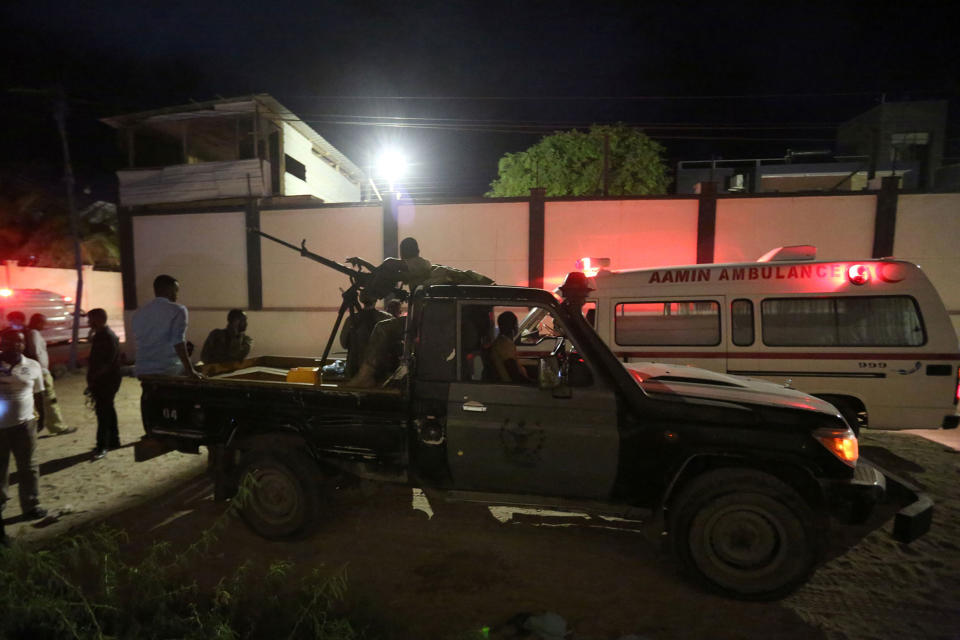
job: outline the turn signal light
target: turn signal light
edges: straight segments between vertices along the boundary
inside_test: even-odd
[[[817,430],[812,434],[820,443],[835,456],[851,467],[855,467],[859,456],[858,440],[851,429],[839,429],[826,428]]]

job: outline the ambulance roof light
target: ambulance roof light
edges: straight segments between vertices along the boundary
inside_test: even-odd
[[[581,271],[588,277],[595,277],[600,270],[609,268],[611,262],[611,258],[600,258],[584,257],[576,261],[576,269]]]
[[[792,245],[778,247],[769,251],[756,260],[759,262],[772,262],[787,261],[810,260],[815,260],[817,250],[815,245]]]

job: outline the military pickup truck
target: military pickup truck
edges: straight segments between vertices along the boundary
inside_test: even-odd
[[[316,381],[295,382],[298,367],[318,364],[310,358],[261,357],[209,378],[144,376],[142,406],[146,437],[137,447],[138,460],[171,449],[194,452],[209,448],[217,499],[231,499],[239,486],[252,487],[240,505],[242,517],[254,531],[270,539],[303,535],[322,512],[322,484],[341,474],[420,487],[445,500],[546,508],[643,519],[661,525],[684,572],[707,587],[737,597],[762,600],[782,596],[806,580],[816,566],[831,518],[845,523],[865,516],[885,494],[886,476],[858,455],[858,439],[833,405],[786,387],[677,365],[620,362],[579,313],[546,291],[519,287],[442,285],[419,289],[410,303],[400,368],[382,387],[359,390],[320,375]],[[518,315],[539,315],[540,329],[520,355],[530,383],[504,383],[494,374],[486,344],[497,316],[508,310]],[[924,534],[930,526],[932,503],[922,496],[896,516],[895,536],[906,543]]]

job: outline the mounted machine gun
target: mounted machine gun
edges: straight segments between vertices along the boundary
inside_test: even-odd
[[[336,320],[321,357],[321,365],[325,362],[341,324],[344,314],[348,312],[352,314],[360,310],[358,295],[362,289],[379,299],[392,295],[400,299],[405,299],[407,295],[404,290],[395,286],[406,266],[401,260],[388,260],[379,266],[375,266],[365,261],[357,259],[349,259],[353,267],[342,264],[309,251],[306,246],[306,239],[302,240],[300,246],[292,244],[257,229],[248,227],[248,230],[290,249],[298,252],[301,256],[317,262],[348,276],[351,286],[342,292],[342,301]]]

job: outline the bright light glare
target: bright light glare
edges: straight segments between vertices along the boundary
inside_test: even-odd
[[[380,176],[387,180],[390,190],[393,190],[395,182],[404,175],[407,167],[407,159],[403,154],[395,149],[387,149],[382,152],[377,161],[377,170]]]
[[[13,291],[11,289],[7,288],[3,288],[1,289],[0,290],[0,296],[5,297],[9,297],[13,295]]]

